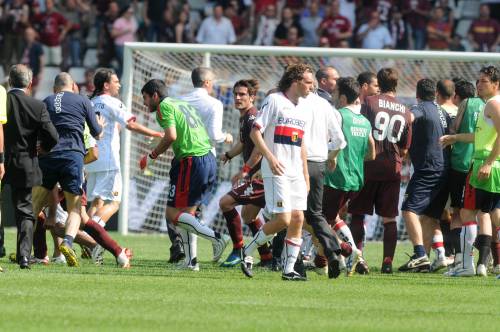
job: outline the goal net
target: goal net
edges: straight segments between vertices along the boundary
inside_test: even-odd
[[[193,89],[190,77],[192,69],[199,66],[210,66],[216,74],[214,94],[224,105],[223,130],[231,133],[237,140],[239,127],[239,112],[233,108],[232,87],[238,79],[257,78],[261,86],[257,101],[258,106],[267,91],[276,85],[286,65],[297,62],[309,63],[316,69],[325,66],[334,66],[341,76],[355,76],[364,71],[376,72],[383,67],[395,67],[399,70],[398,97],[409,105],[415,102],[415,88],[418,80],[427,77],[435,80],[460,76],[472,82],[477,79],[479,68],[500,59],[497,54],[437,52],[385,51],[314,48],[268,47],[170,44],[126,43],[123,83],[124,102],[137,118],[137,122],[159,130],[154,113],[150,113],[143,105],[140,90],[149,79],[156,78],[164,80],[167,84],[170,96],[177,97],[189,92]],[[141,135],[132,134],[125,130],[122,135],[122,147],[123,199],[119,217],[119,228],[124,235],[128,231],[166,231],[165,210],[169,184],[169,171],[173,155],[171,150],[159,157],[147,173],[140,172],[137,160],[152,149],[151,143]],[[225,223],[219,211],[218,199],[231,188],[229,180],[242,166],[241,158],[236,158],[226,165],[219,164],[217,186],[208,205],[203,208],[203,221],[221,231],[226,231]],[[381,227],[376,217],[367,218],[368,239],[380,239]],[[399,220],[400,239],[405,238],[404,222]],[[216,146],[218,156],[230,147],[220,144]],[[409,178],[409,167],[405,167],[406,177]]]

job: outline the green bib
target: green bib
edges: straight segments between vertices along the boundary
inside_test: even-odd
[[[371,132],[371,127],[370,123],[363,115],[354,113],[349,108],[343,108],[338,111],[342,117],[342,130],[348,145],[338,153],[337,160],[337,168],[332,172],[326,172],[324,182],[325,185],[343,191],[359,191],[362,187],[364,183],[364,159],[368,146],[369,136]]]
[[[455,170],[465,173],[469,172],[474,151],[474,144],[470,143],[457,142],[453,146],[451,154],[451,167]],[[462,120],[458,129],[458,133],[474,133],[479,113],[483,110],[485,102],[480,98],[468,98],[466,108],[464,112]]]

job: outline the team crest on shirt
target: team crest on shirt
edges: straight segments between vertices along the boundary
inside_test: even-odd
[[[112,194],[114,195],[112,196],[116,196],[115,197],[119,195],[119,192],[118,191],[114,191]]]
[[[278,201],[276,204],[278,205],[276,206],[282,208],[283,206],[283,202],[281,201]]]
[[[299,133],[295,131],[293,132],[292,133],[291,138],[292,142],[297,142],[299,138]]]

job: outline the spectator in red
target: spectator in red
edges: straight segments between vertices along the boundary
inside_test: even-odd
[[[323,21],[318,28],[318,32],[320,36],[324,36],[328,38],[330,47],[339,47],[340,43],[347,40],[352,37],[352,29],[350,21],[345,17],[340,14],[339,9],[340,9],[338,0],[332,0],[327,17]]]
[[[285,7],[287,7],[291,9],[294,14],[294,16],[296,16],[300,15],[302,10],[305,6],[305,2],[307,1],[301,0],[285,0]]]
[[[249,34],[249,28],[248,23],[245,17],[240,16],[238,13],[238,1],[231,1],[229,5],[224,9],[224,14],[231,22],[233,26],[236,36],[236,44],[246,44],[245,41]]]
[[[37,32],[31,27],[27,27],[24,32],[24,36],[25,44],[23,53],[21,58],[19,62],[31,68],[33,74],[32,89],[32,96],[34,96],[36,92],[37,87],[39,83],[42,79],[44,63],[44,53],[42,45],[36,40],[37,36]]]
[[[433,11],[431,20],[428,24],[427,29],[427,44],[429,49],[434,50],[448,50],[450,46],[452,30],[452,28],[449,24],[444,17],[444,10],[440,7],[436,7]]]
[[[432,7],[429,0],[404,0],[402,8],[403,8],[403,13],[406,21],[410,26],[412,30],[413,48],[417,50],[422,50],[426,47],[426,42],[427,22]]]
[[[292,26],[297,28],[300,40],[303,36],[303,32],[302,28],[299,23],[295,18],[292,9],[288,7],[284,7],[282,12],[282,16],[281,21],[278,25],[274,34],[274,45],[280,45],[287,39],[288,35],[288,31]]]
[[[455,16],[456,6],[455,1],[445,0],[437,0],[434,6],[436,7],[440,7],[444,10],[443,20],[447,21],[451,27],[454,27],[455,20]]]
[[[19,62],[21,58],[23,49],[23,40],[24,30],[28,24],[29,16],[29,8],[24,0],[15,0],[3,4],[3,12],[0,4],[0,20],[2,24],[2,28],[3,42],[1,56],[2,54],[2,64],[4,68],[4,72],[7,73],[11,65]]]
[[[255,18],[259,18],[261,15],[265,15],[265,11],[267,10],[268,6],[272,6],[276,9],[278,0],[254,0],[256,1],[252,1],[252,11]]]
[[[46,57],[46,64],[56,66],[60,66],[62,61],[62,43],[64,40],[66,35],[71,28],[71,23],[65,17],[55,10],[54,5],[54,0],[45,0],[46,11],[43,13],[38,13],[34,15],[33,22],[38,26],[38,30],[40,34],[40,40],[44,48],[44,53]]]
[[[261,15],[257,28],[257,34],[256,38],[254,42],[255,45],[263,45],[268,46],[273,45],[274,39],[274,35],[276,28],[279,23],[276,17],[276,9],[275,5],[268,5],[263,15]]]
[[[123,14],[119,18],[114,21],[111,33],[111,36],[114,40],[115,54],[118,61],[119,67],[117,73],[120,78],[121,76],[123,63],[123,59],[124,47],[125,42],[132,42],[136,40],[135,35],[138,29],[138,24],[135,18],[133,9],[130,5],[124,9]]]
[[[500,42],[500,28],[499,23],[495,20],[490,18],[490,7],[486,4],[480,5],[480,13],[479,18],[474,21],[471,26],[468,35],[469,41],[471,45],[475,51],[486,52],[496,52],[497,47]]]

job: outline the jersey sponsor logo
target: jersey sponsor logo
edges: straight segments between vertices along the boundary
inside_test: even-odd
[[[305,127],[305,121],[299,119],[283,117],[278,117],[277,122],[278,125],[291,125],[303,128]]]
[[[356,127],[352,127],[350,128],[351,134],[352,136],[357,137],[367,137],[368,133],[368,129],[366,128]]]
[[[304,131],[300,129],[292,127],[284,126],[276,126],[274,134],[274,143],[283,144],[288,145],[301,146],[304,133]]]
[[[64,96],[64,92],[59,92],[61,93],[56,94],[54,101],[54,103],[55,113],[61,113],[62,111],[62,97]]]

